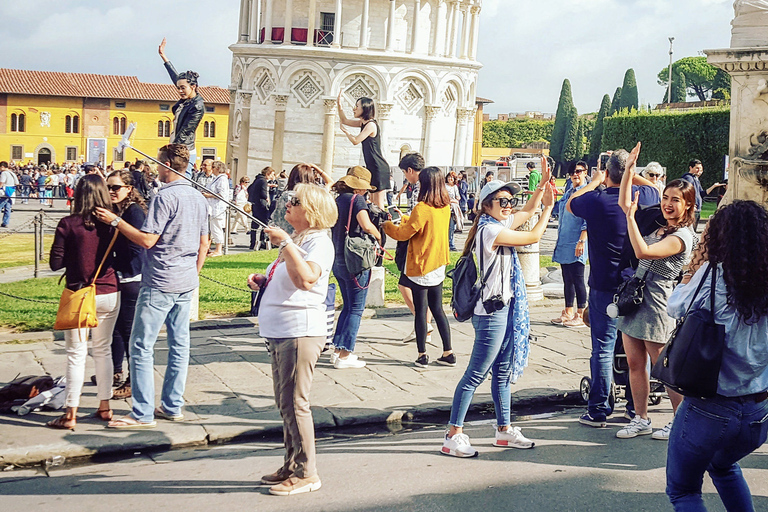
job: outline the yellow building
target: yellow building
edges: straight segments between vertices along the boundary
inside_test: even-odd
[[[39,163],[88,162],[117,166],[141,156],[127,148],[123,153],[116,148],[128,124],[135,121],[137,129],[132,138],[132,146],[154,157],[158,149],[168,142],[173,122],[172,105],[180,98],[173,84],[142,83],[135,76],[121,76],[0,69],[0,160]],[[196,134],[197,162],[210,158],[226,161],[230,93],[220,87],[199,87],[205,102],[205,113]]]

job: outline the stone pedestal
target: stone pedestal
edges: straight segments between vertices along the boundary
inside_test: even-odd
[[[540,275],[540,252],[539,243],[533,244],[516,248],[521,265],[526,285],[527,298],[530,303],[544,299],[544,293],[541,282]],[[539,219],[541,212],[537,211],[530,219],[519,228],[520,231],[530,231],[535,226]]]
[[[768,182],[766,178],[768,154],[768,46],[759,48],[737,48],[706,51],[708,62],[728,72],[732,79],[729,149],[730,163],[728,190],[722,204],[738,200],[751,200],[768,205]]]
[[[382,267],[373,267],[371,270],[371,277],[366,302],[366,307],[384,307],[385,305],[384,297],[385,285],[385,269]]]

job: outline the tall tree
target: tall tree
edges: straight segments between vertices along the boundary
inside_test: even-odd
[[[561,89],[553,132],[550,144],[550,154],[555,161],[560,162],[564,161],[563,154],[565,147],[566,139],[570,126],[572,122],[571,118],[576,111],[575,107],[573,103],[570,81],[566,78],[563,82]]]
[[[598,114],[593,132],[592,133],[589,150],[590,160],[594,159],[596,161],[597,157],[599,156],[604,126],[604,119],[609,113],[611,106],[611,101],[609,96],[607,93],[603,98]]]
[[[673,67],[673,76],[671,90],[672,99],[669,101],[668,97],[669,91],[669,87],[665,92],[664,99],[664,103],[679,103],[687,101],[687,93],[686,80],[684,74]]]
[[[575,160],[581,159],[584,155],[584,141],[585,125],[585,121],[584,117],[579,117],[578,121],[578,125],[576,139],[576,155]]]
[[[622,87],[619,105],[619,109],[623,109],[632,110],[632,109],[639,110],[639,102],[637,84],[634,70],[631,68],[626,71]]]
[[[718,89],[727,90],[730,86],[730,76],[729,74],[706,62],[706,57],[700,57],[685,57],[673,63],[673,82],[675,71],[682,73],[685,78],[686,88],[701,101],[705,101],[711,98],[713,93]],[[658,73],[658,83],[666,88],[669,80],[669,70],[667,66]]]
[[[579,139],[578,140],[579,130],[579,117],[575,106],[571,106],[570,113],[566,129],[562,152],[562,162],[573,162],[581,157]]]
[[[609,112],[609,116],[614,115],[619,110],[620,106],[622,91],[622,87],[617,87],[617,88],[612,99]]]

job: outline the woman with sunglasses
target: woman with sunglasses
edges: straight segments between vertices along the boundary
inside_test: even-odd
[[[549,182],[550,173],[546,160],[542,159],[543,176],[524,208],[513,214],[514,196],[520,192],[520,186],[515,182],[490,181],[480,192],[478,214],[468,234],[463,255],[468,256],[474,250],[487,280],[476,305],[472,319],[475,337],[469,364],[455,391],[450,416],[449,427],[444,437],[441,453],[458,457],[473,457],[478,454],[463,431],[464,420],[477,387],[485,381],[488,373],[492,372],[491,389],[496,417],[494,446],[527,449],[534,447],[534,443],[523,435],[519,427],[512,427],[510,417],[511,386],[522,374],[528,360],[530,323],[524,278],[515,247],[538,243],[546,228],[554,203],[554,193]],[[545,206],[531,232],[515,231],[532,217],[541,202]]]
[[[648,163],[640,175],[647,179],[659,190],[660,196],[663,192],[665,187],[664,179],[665,173],[663,168],[660,163],[654,161]]]
[[[328,231],[335,224],[338,215],[335,202],[326,188],[311,184],[299,184],[287,206],[286,219],[295,229],[292,236],[276,226],[265,229],[273,245],[279,247],[278,258],[267,267],[266,275],[253,274],[248,277],[248,286],[255,291],[263,288],[259,312],[259,334],[267,340],[272,362],[272,370],[276,403],[284,423],[285,463],[277,471],[261,478],[262,484],[271,485],[270,493],[277,495],[289,495],[314,491],[322,486],[317,474],[313,420],[309,400],[314,367],[326,342],[327,331],[326,300],[329,277],[334,259],[334,247]]]
[[[94,211],[97,207],[108,208],[112,206],[106,183],[100,175],[85,175],[76,184],[72,214],[59,220],[50,254],[50,266],[52,270],[65,269],[65,286],[70,290],[78,290],[88,286],[95,280],[98,327],[64,330],[64,338],[67,357],[65,414],[47,424],[49,428],[73,430],[77,422],[77,415],[84,378],[89,332],[91,336],[93,358],[96,372],[97,397],[100,401],[95,416],[104,421],[112,420],[112,412],[109,401],[112,396],[113,367],[110,349],[113,331],[120,307],[120,296],[113,258],[109,255],[105,258],[113,238],[114,228],[95,219]],[[100,272],[96,276],[100,263],[105,260]]]
[[[114,383],[118,386],[113,393],[113,399],[123,399],[131,397],[131,388],[130,375],[123,379],[123,361],[129,358],[129,343],[132,326],[141,280],[141,268],[145,249],[120,235],[114,245],[115,267],[118,273],[119,289],[121,293],[120,308],[112,337],[112,358],[115,375]],[[134,174],[128,169],[111,172],[107,180],[107,185],[114,212],[126,222],[139,229],[143,226],[146,216],[146,203],[135,187]]]
[[[585,185],[588,166],[586,162],[580,161],[569,172],[571,184],[564,195],[558,202],[559,209],[558,216],[558,233],[557,240],[553,255],[553,261],[560,264],[563,278],[565,307],[560,316],[551,320],[553,324],[571,328],[585,327],[583,316],[587,303],[587,294],[584,273],[587,257],[586,243],[587,239],[586,221],[567,211],[566,206],[573,193]],[[576,301],[576,311],[574,312],[574,301]]]
[[[426,167],[418,173],[419,188],[418,203],[414,207],[410,215],[403,215],[399,226],[390,221],[383,223],[383,229],[388,236],[399,241],[409,241],[401,285],[411,288],[415,313],[414,318],[418,357],[414,365],[423,368],[429,365],[429,358],[426,352],[427,328],[427,308],[431,311],[438,328],[443,346],[442,356],[436,360],[437,364],[447,366],[456,366],[456,358],[452,350],[450,328],[442,304],[442,292],[446,266],[450,262],[448,233],[450,213],[450,201],[442,172],[438,167]]]

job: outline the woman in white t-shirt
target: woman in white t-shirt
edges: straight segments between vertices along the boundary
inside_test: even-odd
[[[334,200],[326,188],[311,184],[299,184],[287,207],[285,218],[295,230],[292,236],[277,227],[264,228],[273,245],[280,248],[278,258],[266,269],[266,274],[251,274],[248,279],[248,286],[254,290],[264,288],[259,310],[259,334],[267,340],[271,355],[275,400],[284,422],[284,440],[287,454],[284,465],[273,473],[262,477],[261,482],[271,486],[270,493],[278,495],[288,495],[320,489],[321,483],[317,474],[313,422],[309,399],[314,367],[326,342],[327,318],[325,303],[330,273],[334,259],[334,247],[328,231],[336,222],[338,214]]]
[[[481,272],[487,273],[487,279],[471,320],[476,334],[469,365],[455,391],[448,428],[440,453],[460,457],[475,457],[478,452],[471,446],[468,436],[463,433],[463,423],[476,389],[492,371],[491,391],[497,419],[494,446],[530,449],[535,444],[524,436],[519,427],[512,427],[510,419],[511,386],[521,375],[527,363],[529,346],[528,335],[530,327],[525,285],[519,261],[514,247],[537,243],[544,233],[554,202],[554,193],[549,181],[549,169],[543,159],[544,177],[524,208],[513,215],[514,196],[520,192],[520,186],[514,182],[505,183],[497,179],[487,183],[480,192],[478,214],[468,235],[463,255],[470,255],[474,247]],[[530,232],[515,231],[532,216],[540,202],[545,207],[537,223]]]
[[[452,251],[458,251],[457,250],[454,244],[454,234],[459,224],[462,226],[459,230],[463,229],[463,223],[462,214],[460,208],[460,194],[457,182],[457,176],[454,171],[450,171],[446,176],[446,186],[450,200],[451,212],[449,227],[449,250]]]

